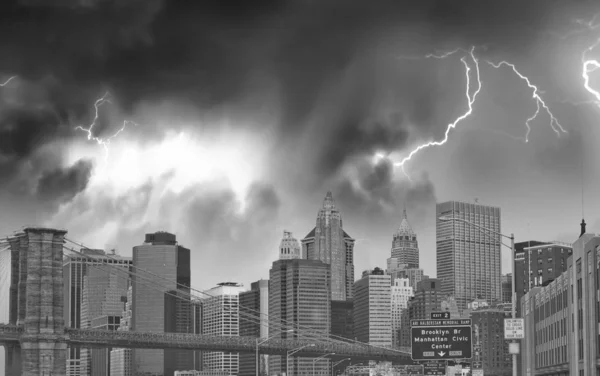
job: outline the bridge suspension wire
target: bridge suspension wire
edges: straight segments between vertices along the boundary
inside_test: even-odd
[[[346,343],[353,343],[365,346],[372,346],[359,341],[350,340],[346,338],[338,336],[323,333],[315,330],[312,328],[293,323],[283,319],[277,319],[277,321],[283,322],[289,325],[293,328],[300,330],[302,329],[315,335],[318,336],[324,337],[324,334],[330,340]],[[134,268],[162,280],[172,283],[174,282],[164,277],[135,266],[131,265]],[[270,316],[257,310],[241,305],[240,308],[257,314],[261,316],[266,316],[267,320]],[[215,297],[215,296],[203,291],[197,290],[187,286],[177,283],[177,285],[200,293],[209,297]],[[65,248],[72,252],[83,256],[91,260],[89,256],[66,247]],[[80,244],[65,238],[68,241],[85,249],[90,249]],[[190,298],[200,298],[189,293]],[[288,326],[283,326],[279,329],[286,329],[291,328]],[[110,259],[117,260],[107,255],[102,256]],[[154,279],[147,277],[146,280],[150,280],[151,282],[155,282]],[[269,325],[272,326],[277,325],[269,320]],[[135,275],[143,278],[139,273]],[[252,315],[250,316],[254,317],[256,316]]]
[[[290,322],[284,319],[275,319],[285,323],[298,330],[302,329],[320,336],[326,337],[329,339],[337,342],[348,343],[382,349],[391,350],[380,346],[375,346],[362,342],[331,334],[332,333],[325,333],[317,331],[312,328],[295,323]],[[269,325],[271,322],[269,315],[248,307],[240,306],[239,307],[249,311],[254,312],[261,316],[265,316],[269,321]],[[207,296],[211,298],[215,296],[204,291],[198,290],[191,287],[176,283],[178,285]],[[132,266],[135,268],[142,270],[142,271],[160,279],[162,279],[171,283],[172,281],[162,276],[157,275],[151,272]],[[90,249],[84,246],[80,243],[71,240],[65,237],[65,240],[84,249]],[[105,255],[105,256],[114,260],[110,255]],[[87,255],[77,252],[78,253],[87,257]],[[76,252],[75,250],[70,249],[70,251]]]
[[[128,271],[125,267],[112,264],[92,262],[87,264],[89,266],[108,273],[112,271],[117,271],[128,277],[130,277],[132,273]],[[190,296],[191,295],[180,290],[178,294],[174,294],[161,288],[150,285],[147,280],[146,282],[139,283],[156,291],[186,302],[187,303],[191,303],[191,301],[180,295],[186,295]],[[298,338],[322,343],[332,343],[331,339],[322,336],[316,338],[309,335],[298,333]],[[261,319],[255,316],[256,315],[247,314],[238,309],[238,314],[242,316],[242,318],[247,320],[255,324],[262,324]],[[73,260],[81,261],[81,257],[76,257],[68,255],[64,255]],[[66,247],[65,250],[75,253],[80,253]],[[280,326],[279,329],[283,331],[288,327]],[[93,259],[86,257],[87,260],[93,261]],[[80,255],[87,256],[84,253]],[[273,326],[277,327],[277,323]],[[110,268],[108,270],[104,267]],[[361,344],[365,345],[367,344],[361,343]]]

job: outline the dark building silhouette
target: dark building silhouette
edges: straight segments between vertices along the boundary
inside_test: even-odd
[[[354,303],[351,299],[347,301],[331,301],[331,334],[350,339],[354,339],[354,331],[353,308]]]
[[[260,280],[251,284],[251,290],[239,293],[239,306],[240,314],[239,323],[240,327],[239,332],[240,336],[254,337],[264,339],[268,339],[268,318],[269,280]],[[256,355],[253,353],[239,353],[239,369],[238,376],[256,376]],[[259,358],[259,375],[266,374],[267,363],[267,355],[261,354]]]

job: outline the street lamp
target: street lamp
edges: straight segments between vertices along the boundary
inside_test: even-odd
[[[331,375],[334,376],[334,371],[335,367],[345,361],[350,360],[352,359],[350,358],[346,358],[344,359],[343,359],[337,362],[332,365],[332,371]]]
[[[335,355],[335,353],[329,353],[318,357],[312,360],[313,364],[313,376],[315,375],[315,363],[321,359],[323,359],[328,356],[331,355]]]
[[[287,376],[290,376],[289,371],[289,357],[294,354],[300,351],[305,348],[309,347],[313,347],[316,345],[314,344],[308,344],[289,351],[287,352],[286,357],[286,367],[287,373],[286,371]]]
[[[463,222],[478,229],[483,233],[490,237],[485,231],[492,233],[505,238],[510,239],[511,242],[510,247],[501,241],[497,241],[502,245],[508,247],[511,251],[512,277],[512,296],[511,300],[512,310],[512,318],[515,319],[516,317],[516,284],[515,261],[515,250],[514,235],[512,232],[510,236],[508,236],[500,233],[488,228],[483,227],[463,219],[459,218],[451,217],[451,218],[442,216],[438,218],[442,221],[458,221]],[[517,376],[517,354],[512,354],[512,375]],[[516,339],[512,341],[517,343]]]
[[[259,342],[260,338],[258,336],[256,339],[256,376],[260,375],[259,374],[259,345],[264,343],[275,337],[279,334],[281,334],[281,331],[277,331],[278,334],[275,334],[262,341]],[[293,332],[294,330],[295,329],[290,329],[284,332]]]

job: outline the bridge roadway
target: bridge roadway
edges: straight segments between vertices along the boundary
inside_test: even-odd
[[[147,333],[128,331],[114,331],[90,329],[79,329],[65,328],[65,334],[66,342],[71,346],[95,347],[144,348],[160,349],[171,348],[212,351],[243,352],[256,352],[256,337],[239,337],[211,336],[191,334],[167,333]],[[412,364],[410,353],[396,350],[373,347],[367,344],[320,342],[308,340],[292,340],[272,339],[259,346],[259,352],[267,354],[285,355],[286,351],[312,344],[314,345],[297,352],[296,356],[314,357],[330,353],[335,353],[337,357],[351,357],[355,359],[391,361],[397,364]],[[0,342],[18,342],[21,336],[25,334],[22,327],[12,325],[0,324]]]

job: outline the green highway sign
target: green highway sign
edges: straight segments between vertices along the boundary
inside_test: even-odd
[[[452,320],[411,320],[411,336],[412,360],[437,360],[460,359],[470,359],[472,356],[472,328],[470,319],[456,319]]]

